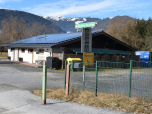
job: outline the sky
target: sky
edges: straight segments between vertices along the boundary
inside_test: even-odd
[[[152,17],[152,0],[0,0],[0,9],[7,9],[14,10],[23,11],[35,14],[36,15],[47,17],[48,16],[55,16],[72,17],[70,18],[79,17],[90,17],[101,18],[101,19],[109,17],[122,16],[126,16],[126,15],[134,18],[143,19],[141,18],[147,19],[150,17]]]

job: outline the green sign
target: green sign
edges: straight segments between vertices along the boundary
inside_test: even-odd
[[[95,22],[89,22],[91,23],[87,23],[77,24],[76,23],[75,28],[81,28],[94,27],[95,26]]]

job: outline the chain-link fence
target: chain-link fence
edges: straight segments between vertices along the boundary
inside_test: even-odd
[[[131,81],[131,96],[139,97],[148,99],[152,99],[152,64],[150,60],[150,62],[148,61],[140,61],[142,62],[136,61],[132,61],[132,66]]]
[[[148,99],[152,99],[152,63],[148,61],[135,61],[131,60],[130,63],[118,62],[98,61],[96,61],[96,63],[86,65],[82,62],[75,62],[72,67],[70,66],[71,71],[70,72],[70,87],[80,89],[87,90],[91,90],[95,91],[95,96],[97,95],[98,91],[105,93],[116,94],[121,94],[131,97],[129,96],[134,96],[140,98]],[[65,74],[66,76],[66,71]]]

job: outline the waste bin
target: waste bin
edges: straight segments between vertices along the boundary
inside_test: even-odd
[[[70,70],[75,71],[81,71],[82,68],[79,67],[84,66],[80,64],[83,64],[81,59],[79,58],[67,58],[68,65],[69,63],[70,65]]]
[[[58,69],[59,61],[59,59],[55,57],[47,57],[46,59],[46,63],[47,67],[53,69],[54,68]]]

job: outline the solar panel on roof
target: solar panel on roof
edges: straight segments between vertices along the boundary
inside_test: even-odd
[[[80,33],[71,33],[57,34],[52,34],[42,35],[36,36],[29,38],[20,40],[13,42],[11,42],[11,44],[18,43],[56,43],[67,40],[72,39],[77,37],[81,37],[82,33],[83,32],[78,32]],[[94,33],[93,31],[92,33]]]

